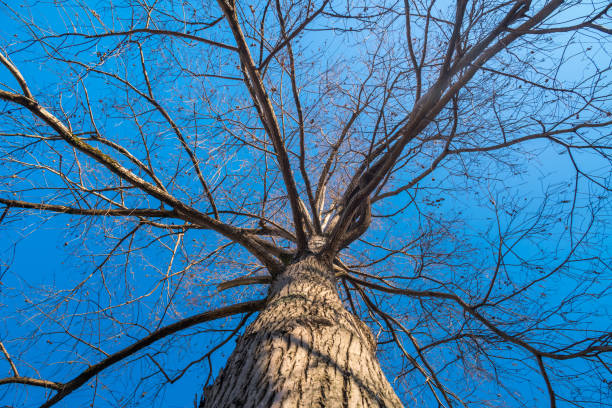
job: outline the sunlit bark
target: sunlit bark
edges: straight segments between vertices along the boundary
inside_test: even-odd
[[[338,295],[331,263],[314,255],[310,255],[291,265],[275,279],[271,286],[269,299],[266,307],[238,340],[236,348],[213,386],[206,389],[201,408],[247,407],[401,407],[402,405],[382,371],[376,357],[376,342],[367,326],[345,309]]]

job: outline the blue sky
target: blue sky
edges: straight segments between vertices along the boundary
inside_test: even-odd
[[[581,178],[576,203],[580,210],[570,223],[567,210],[572,204],[574,174],[567,154],[543,142],[531,142],[525,150],[531,154],[513,178],[509,167],[466,154],[471,169],[490,176],[491,183],[471,183],[442,167],[421,183],[415,201],[431,218],[426,221],[413,205],[391,224],[374,225],[366,237],[376,242],[390,242],[389,235],[408,240],[421,222],[436,225],[438,218],[456,215],[461,227],[453,239],[435,243],[441,248],[458,247],[467,251],[463,260],[473,256],[471,265],[459,265],[450,272],[444,265],[432,265],[431,276],[442,276],[476,291],[483,284],[465,272],[476,266],[487,272],[494,261],[497,232],[495,205],[499,206],[500,228],[516,239],[525,226],[535,222],[533,215],[545,201],[550,204],[532,239],[519,242],[508,255],[508,280],[540,272],[522,267],[520,259],[530,257],[549,269],[568,252],[569,244],[585,231],[592,209],[597,211],[597,222],[592,228],[594,242],[585,244],[584,252],[608,258],[612,243],[603,230],[612,217],[608,193]],[[78,357],[94,362],[103,357],[82,344],[73,344],[58,324],[49,324],[25,296],[45,302],[46,290],[67,289],[87,278],[119,239],[128,235],[134,225],[115,225],[111,218],[89,223],[64,215],[49,217],[35,212],[10,218],[10,223],[0,226],[0,303],[4,310],[0,326],[0,338],[17,361],[22,375],[37,376],[36,369],[41,370],[42,377],[64,382],[74,374],[62,368],[62,362]],[[144,326],[164,324],[214,306],[229,304],[235,298],[260,298],[265,294],[261,288],[216,293],[213,286],[228,272],[236,277],[248,269],[233,262],[247,256],[236,247],[226,251],[219,264],[196,263],[186,274],[171,275],[225,241],[206,231],[188,231],[183,237],[169,236],[150,246],[153,235],[144,228],[133,234],[135,245],[143,245],[139,257],[123,269],[124,255],[105,264],[114,285],[108,291],[115,295],[155,293],[138,303],[121,309],[113,318],[133,319]],[[609,330],[610,306],[610,265],[603,262],[578,261],[559,278],[548,280],[532,294],[540,303],[526,304],[524,310],[553,305],[577,285],[585,285],[587,294],[580,309],[569,313],[581,328]],[[136,378],[150,371],[153,363],[146,353],[139,353],[130,365],[120,365],[111,375],[67,398],[61,406],[78,406],[91,402],[92,388],[98,395],[93,404],[98,407],[147,405],[145,397],[157,391],[156,386],[164,381],[159,372],[136,387]],[[501,367],[518,375],[505,379],[508,390],[479,388],[469,397],[477,401],[498,394],[513,407],[511,393],[520,392],[525,406],[540,406],[547,401],[543,382],[537,374],[525,374],[534,363],[529,358],[503,363],[517,351],[510,348],[494,357]],[[41,48],[31,47],[16,60],[34,92],[55,94],[66,90],[58,85],[71,71],[44,64]],[[175,374],[227,333],[204,332],[195,335],[167,339],[175,346],[166,354],[156,357]],[[577,55],[555,78],[562,83],[573,78],[578,68],[588,77],[583,67],[607,66],[610,58],[610,46],[593,40],[590,64],[578,52],[589,43],[584,40],[567,47],[551,47],[549,57],[565,53]],[[206,362],[198,363],[176,383],[163,388],[160,406],[190,406],[209,372]],[[138,132],[135,126],[111,115],[114,109],[124,109],[106,101],[107,91],[115,97],[120,91],[97,79],[87,84],[91,99],[99,109],[107,109],[109,117],[99,125],[110,135],[120,138]],[[99,333],[114,340],[118,350],[146,333],[141,327],[126,328],[115,321],[75,318],[74,330],[82,334]],[[112,304],[100,275],[86,281],[92,297],[84,289],[79,300],[58,308],[80,316]],[[222,156],[206,158],[209,164],[226,166],[228,177],[235,177],[246,169],[256,174],[259,169],[251,152],[227,149]],[[40,391],[18,386],[0,392],[0,404],[34,406],[43,399]],[[609,180],[610,163],[595,156],[578,157],[583,170]],[[154,90],[175,104],[195,109],[201,105],[189,102],[199,91],[198,87],[187,89],[183,98],[178,98],[174,88]],[[55,6],[41,4],[29,10],[37,20],[53,25],[63,26]],[[3,11],[0,37],[5,46],[24,31]],[[166,165],[176,157],[177,147],[160,135],[158,142],[159,163]],[[233,345],[233,339],[212,358],[212,376],[217,375]],[[404,206],[410,197],[404,193],[374,210],[388,213]],[[584,283],[572,274],[592,267],[599,268],[600,279]],[[356,257],[378,255],[370,246],[357,244],[352,250]],[[19,186],[55,181],[32,173]],[[317,54],[326,57],[342,49],[342,40],[335,39],[330,47]],[[260,193],[260,187],[244,183],[234,195]],[[200,122],[203,137],[210,135],[203,129],[219,130],[211,120]],[[80,98],[61,100],[66,111],[76,106]],[[236,85],[229,80],[216,94],[231,93]],[[187,61],[200,54],[192,48],[179,56]],[[419,307],[418,302],[411,300],[398,304],[406,310]],[[410,269],[413,265],[405,258],[390,265]],[[490,383],[476,374],[467,385]],[[420,380],[396,381],[396,388],[413,385]],[[586,369],[578,363],[569,363],[568,372]],[[397,355],[392,352],[384,357],[392,368]],[[224,142],[223,137],[210,136],[210,146]],[[45,191],[27,191],[30,199],[45,195]],[[173,258],[170,254],[177,243],[184,252]],[[454,369],[444,373],[449,378],[465,374]],[[104,54],[112,39],[97,45]],[[83,59],[96,59],[94,50],[83,54]],[[173,300],[177,307],[166,310],[163,303]],[[461,242],[475,248],[472,254],[460,246]],[[394,306],[398,298],[386,297],[387,305]],[[468,188],[449,191],[449,183],[454,187],[465,184]],[[233,319],[223,329],[233,328],[240,319]],[[39,328],[45,335],[28,338]],[[188,334],[214,326],[194,327]],[[207,177],[222,177],[212,169]],[[554,105],[541,104],[543,113]],[[8,372],[8,364],[1,362],[0,368]],[[155,200],[138,204],[156,206]],[[154,115],[141,115],[154,123]],[[443,355],[433,357],[435,361],[445,361]],[[232,61],[221,61],[229,70]],[[516,117],[525,113],[518,107]],[[124,285],[123,276],[132,280]],[[567,333],[568,340],[578,333]],[[126,404],[119,399],[131,397]],[[134,68],[127,66],[128,76]],[[105,338],[105,347],[112,343]]]

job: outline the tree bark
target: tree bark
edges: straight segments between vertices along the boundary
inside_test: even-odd
[[[272,283],[267,306],[237,341],[237,345],[224,368],[213,385],[204,391],[200,408],[259,407],[402,407],[401,402],[385,377],[376,358],[376,342],[367,326],[344,308],[337,291],[334,273],[331,264],[311,254],[287,267]]]

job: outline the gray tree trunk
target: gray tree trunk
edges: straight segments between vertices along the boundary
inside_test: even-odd
[[[238,340],[236,347],[215,383],[204,392],[201,408],[296,407],[402,407],[401,402],[385,377],[376,358],[374,338],[365,324],[344,308],[337,291],[332,267],[314,256],[309,256],[289,266],[271,285],[268,305]]]

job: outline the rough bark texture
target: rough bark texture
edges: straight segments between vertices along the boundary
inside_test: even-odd
[[[236,348],[215,383],[204,392],[201,408],[255,407],[402,407],[401,403],[383,373],[375,356],[375,342],[369,329],[356,317],[345,309],[338,295],[331,266],[311,255],[290,266],[276,278],[271,287],[268,305],[238,340]]]

